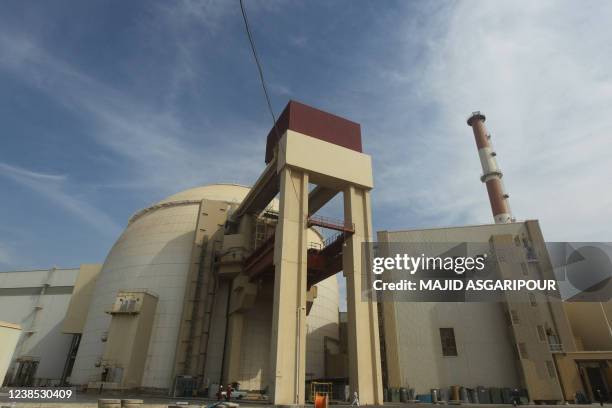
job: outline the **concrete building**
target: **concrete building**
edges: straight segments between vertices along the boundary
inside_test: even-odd
[[[525,389],[530,401],[575,401],[576,391],[593,400],[593,388],[587,378],[607,392],[611,380],[610,361],[612,346],[610,334],[609,304],[591,303],[564,303],[556,296],[524,290],[505,294],[502,302],[455,303],[451,302],[412,302],[401,300],[380,302],[385,354],[383,361],[386,387],[414,388],[416,393],[428,394],[430,389],[447,390],[456,384],[475,391],[478,387],[505,389]],[[488,257],[504,279],[556,279],[537,220],[487,225],[404,231],[382,231],[378,233],[379,255],[393,256],[403,244],[432,245],[441,253],[460,243],[484,243],[488,249]],[[469,251],[472,246],[481,252],[483,245],[468,245],[468,256],[478,255]]]
[[[5,379],[12,384],[51,385],[60,383],[64,372],[66,360],[73,340],[73,336],[63,333],[63,326],[69,304],[77,293],[73,294],[78,276],[92,270],[99,270],[100,265],[83,265],[79,268],[73,269],[52,268],[45,270],[6,272],[0,273],[0,319],[21,326],[22,331]]]
[[[249,193],[230,217],[226,239],[239,239],[257,229],[258,220],[275,196],[279,195],[279,210],[273,233],[251,252],[241,269],[237,270],[230,265],[222,265],[218,273],[234,273],[233,287],[240,295],[230,309],[229,335],[231,339],[229,346],[230,356],[238,356],[242,347],[240,339],[244,338],[245,315],[254,294],[260,291],[252,284],[259,280],[273,282],[272,301],[273,307],[269,374],[273,403],[280,405],[303,405],[305,401],[307,315],[310,301],[317,292],[312,289],[320,282],[342,270],[347,283],[348,380],[351,391],[359,392],[361,403],[374,404],[383,403],[380,361],[377,306],[375,302],[361,301],[362,283],[361,278],[363,261],[372,255],[363,251],[362,242],[372,240],[370,192],[373,186],[371,158],[362,152],[360,128],[358,124],[291,100],[268,135],[266,150],[266,167]],[[321,208],[340,193],[344,202],[344,220],[333,221],[316,215]],[[309,245],[308,230],[314,226],[336,232],[335,236],[318,246]],[[240,366],[236,360],[230,359],[227,369],[230,375]]]
[[[378,231],[376,253],[363,242],[372,242],[370,191],[373,187],[371,158],[362,151],[360,125],[291,100],[268,135],[264,170],[251,188],[233,184],[216,184],[184,190],[135,213],[101,265],[83,264],[79,268],[0,273],[0,320],[12,323],[1,325],[0,375],[8,361],[6,383],[13,385],[75,384],[88,389],[147,390],[182,396],[214,394],[220,384],[239,383],[241,389],[265,393],[275,405],[303,405],[308,399],[306,382],[325,379],[359,394],[362,405],[383,404],[383,389],[413,388],[417,394],[429,394],[431,389],[492,387],[495,391],[479,402],[507,402],[503,390],[520,388],[531,401],[575,400],[577,392],[593,400],[596,386],[612,391],[612,306],[608,303],[562,304],[557,293],[505,292],[497,302],[414,302],[396,293],[379,303],[364,296],[371,284],[366,268],[373,256],[395,256],[405,243],[436,247],[440,253],[449,252],[458,243],[468,243],[466,256],[486,253],[499,276],[510,279],[556,279],[538,221],[514,222],[482,115],[477,111],[468,122],[473,128],[496,224],[407,231]],[[340,221],[319,216],[320,210],[337,195],[343,197],[344,213]],[[347,311],[339,314],[338,272],[346,277]]]
[[[217,219],[207,220],[205,205],[216,205],[221,212],[228,211],[242,200],[249,190],[244,186],[220,184],[195,188],[174,195],[135,214],[102,265],[83,265],[77,269],[58,269],[0,273],[0,318],[20,324],[24,328],[7,377],[13,385],[34,385],[57,384],[66,381],[75,384],[116,388],[145,388],[168,390],[174,387],[175,362],[185,297],[193,283],[187,279],[191,271],[198,271],[201,254],[193,255],[193,250],[201,251],[202,244],[194,242],[205,226],[223,235],[224,223]],[[218,281],[214,289],[216,301],[211,306],[209,357],[204,369],[204,385],[222,382],[239,382],[244,390],[264,390],[268,385],[268,343],[271,327],[271,302],[263,295],[258,297],[246,315],[246,332],[249,337],[239,357],[240,369],[234,378],[222,377],[227,304],[231,281]],[[310,379],[325,378],[325,337],[338,341],[338,290],[336,277],[332,276],[318,283],[314,288],[307,320],[307,347],[306,372]],[[309,243],[322,244],[322,237],[312,228],[308,235]],[[227,265],[238,265],[243,259],[233,258]],[[274,202],[268,210],[274,214],[279,203]],[[218,240],[216,252],[220,253],[222,240]]]
[[[575,344],[575,350],[554,354],[555,360],[565,399],[571,401],[575,399],[576,393],[580,393],[593,402],[597,400],[596,389],[600,389],[605,400],[612,400],[612,302],[569,302],[562,304],[569,319]]]
[[[12,374],[10,384],[69,383],[97,389],[146,389],[183,395],[216,391],[218,384],[239,383],[242,389],[264,391],[278,404],[304,403],[306,398],[305,381],[326,378],[349,379],[352,389],[359,391],[363,402],[382,402],[382,392],[376,303],[358,301],[361,281],[354,273],[361,270],[361,242],[372,238],[369,195],[372,184],[370,157],[361,152],[360,125],[292,101],[269,133],[264,171],[252,188],[222,183],[183,191],[135,213],[101,266],[85,265],[79,269],[5,273],[0,276],[0,285],[9,296],[0,296],[0,301],[16,305],[12,313],[0,308],[0,319],[23,324],[25,333],[12,366],[18,373],[26,366],[27,375]],[[343,270],[348,280],[347,347],[340,348],[337,272]],[[339,193],[344,195],[346,221],[335,222],[315,216],[316,212]],[[337,232],[324,241],[321,229]]]
[[[172,389],[179,375],[201,377],[199,387],[206,388],[213,384],[239,382],[243,389],[260,390],[269,385],[266,371],[272,304],[263,296],[255,297],[245,319],[249,339],[239,354],[240,368],[231,375],[223,372],[230,278],[220,279],[217,274],[222,267],[239,268],[244,259],[242,246],[265,237],[253,234],[224,241],[225,218],[244,198],[249,191],[248,187],[221,184],[195,188],[176,194],[137,213],[131,218],[126,229],[111,250],[103,266],[88,307],[83,319],[82,337],[71,378],[72,383],[108,387],[129,388]],[[324,377],[323,336],[338,338],[338,299],[336,278],[332,277],[317,284],[317,296],[308,315],[309,347],[308,371],[315,379]],[[141,353],[140,360],[131,360],[133,353],[122,354],[126,348],[114,348],[116,342],[133,342]],[[121,309],[121,305],[133,301],[144,306],[148,298],[148,310]],[[183,327],[193,320],[194,309],[198,311],[198,327],[193,329]],[[321,238],[312,229],[308,239],[320,243]],[[192,291],[199,287],[205,291],[206,297]],[[127,334],[131,324],[134,331],[133,337]],[[277,203],[267,209],[273,215]],[[139,319],[124,318],[131,313]],[[262,223],[263,230],[272,228]]]
[[[1,321],[0,322],[0,346],[1,344],[0,353],[0,384],[3,384],[9,367],[11,363],[13,355],[21,334],[21,326]]]

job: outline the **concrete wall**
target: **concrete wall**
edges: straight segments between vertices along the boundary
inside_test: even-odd
[[[338,276],[332,276],[317,284],[317,296],[313,303],[312,309],[307,317],[306,370],[306,379],[320,379],[324,378],[329,374],[325,372],[325,352],[324,347],[325,341],[325,337],[336,340],[339,340],[339,318],[338,309],[339,305]]]
[[[79,334],[83,332],[91,300],[93,296],[93,292],[97,278],[102,268],[101,264],[84,264],[80,266],[80,271],[76,280],[74,288],[64,320],[63,325],[63,333]]]
[[[503,309],[499,304],[481,303],[466,303],[382,302],[388,364],[389,370],[389,387],[411,387],[422,394],[433,388],[446,388],[451,385],[513,387],[520,385],[513,343],[506,322]],[[487,242],[494,229],[484,225],[482,228],[452,228],[390,232],[379,232],[378,239],[384,248],[384,242],[410,242],[414,243],[441,242],[457,243],[466,241]],[[443,357],[439,328],[454,328],[458,356],[454,357]],[[388,257],[394,255],[385,251],[380,254]]]
[[[608,304],[603,304],[599,302],[568,302],[563,305],[569,319],[573,334],[576,339],[576,343],[580,345],[580,350],[589,351],[607,351],[612,350],[612,334],[607,309]]]
[[[145,292],[120,292],[114,305],[110,327],[103,357],[103,364],[109,367],[121,369],[121,377],[111,380],[126,388],[135,388],[140,387],[148,352],[148,348],[157,300],[155,296]],[[130,313],[121,312],[122,303],[129,300],[135,303]]]
[[[612,374],[612,368],[609,362],[612,361],[612,351],[604,352],[587,352],[579,351],[571,353],[555,354],[555,360],[557,369],[562,386],[565,400],[574,402],[576,393],[580,392],[592,401],[596,401],[596,397],[593,393],[592,387],[588,381],[588,375],[581,373],[578,367],[581,363],[593,364],[594,363],[602,363],[608,367],[605,369],[608,380],[608,386],[610,386],[610,381]]]
[[[0,321],[0,387],[4,382],[5,376],[12,360],[13,355],[21,333],[21,326],[6,322]]]
[[[252,308],[244,313],[244,317],[243,338],[240,356],[240,375],[237,380],[240,384],[241,388],[247,390],[259,390],[264,388],[269,385],[270,338],[272,318],[272,295],[270,291],[266,294],[259,294]]]
[[[454,384],[468,386],[527,387],[533,400],[545,399],[554,400],[562,399],[561,391],[555,374],[547,369],[553,360],[547,341],[538,340],[537,325],[552,329],[560,338],[566,348],[573,351],[574,345],[567,319],[559,302],[553,303],[538,294],[536,303],[531,304],[527,292],[506,295],[505,303],[466,303],[382,302],[383,310],[389,386],[412,386],[419,392],[425,392],[431,388],[446,388]],[[504,251],[515,249],[523,261],[524,270],[515,263],[501,263],[497,265],[503,277],[524,277],[530,279],[551,279],[547,271],[548,256],[536,220],[518,223],[392,232],[379,232],[378,237],[382,255],[393,255],[393,246],[387,246],[385,242],[442,243],[481,242],[493,244],[494,251],[501,247]],[[454,328],[458,356],[454,357],[443,357],[439,328]],[[537,262],[528,262],[525,258],[522,241],[523,236],[533,245],[538,256]],[[520,322],[509,325],[508,309],[512,309],[520,316]],[[519,341],[528,354],[521,355],[517,351]],[[489,254],[498,263],[497,255]]]
[[[508,336],[502,309],[499,304],[410,303],[397,303],[396,311],[399,345],[398,355],[403,386],[410,386],[421,392],[425,392],[431,388],[446,388],[456,384],[472,387],[479,386],[516,387],[520,385],[512,343]],[[443,357],[439,328],[454,328],[457,351],[457,357]]]
[[[229,290],[231,282],[226,280],[219,283],[214,301],[212,315],[211,332],[207,349],[207,355],[204,372],[204,380],[207,386],[214,384],[220,384],[222,372],[223,354],[225,347],[225,337],[227,305]]]
[[[260,291],[253,307],[244,313],[244,338],[241,349],[240,364],[240,378],[236,379],[241,385],[241,389],[252,390],[260,390],[270,386],[269,370],[270,352],[270,345],[269,340],[272,327],[272,294],[270,290]],[[307,330],[306,341],[306,379],[320,379],[325,378],[325,365],[324,340],[326,336],[336,340],[339,336],[338,309],[338,291],[337,276],[332,276],[317,284],[317,295],[306,321]]]
[[[0,320],[9,321],[19,324],[23,328],[23,333],[17,346],[11,367],[15,366],[15,360],[21,357],[29,357],[40,361],[35,376],[42,383],[47,381],[58,382],[61,377],[71,340],[71,335],[62,333],[63,319],[67,310],[74,284],[80,269],[51,269],[44,270],[9,272],[0,272]],[[45,293],[41,295],[44,287]]]

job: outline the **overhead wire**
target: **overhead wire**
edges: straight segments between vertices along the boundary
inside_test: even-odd
[[[255,44],[243,0],[239,0],[242,15],[245,27],[245,29],[250,45],[251,50],[256,64],[261,85],[263,89],[268,109],[273,121],[273,127],[279,149],[283,149],[280,139],[280,134],[278,130],[276,118],[272,107],[271,100],[263,72],[263,68],[257,53]],[[291,176],[290,177],[291,182],[297,201],[300,202],[298,191]]]
[[[279,133],[276,122],[276,118],[273,111],[269,94],[267,88],[263,73],[263,70],[256,51],[254,40],[249,26],[248,19],[244,5],[243,0],[239,0],[246,31],[251,47],[252,52],[256,63],[261,83],[267,103],[268,108],[273,120],[273,126],[278,146],[282,151],[282,146]],[[296,353],[296,360],[297,362],[296,373],[299,372],[300,362],[299,349],[300,351],[300,337],[299,333],[300,329],[300,324],[299,324],[302,312],[299,306],[296,310],[296,316],[298,323],[296,326],[296,336],[297,340]],[[296,392],[294,402],[299,403],[299,389],[298,384],[300,376],[296,375],[296,381],[294,385]],[[302,204],[291,174],[289,174],[290,179],[296,198],[297,203]]]

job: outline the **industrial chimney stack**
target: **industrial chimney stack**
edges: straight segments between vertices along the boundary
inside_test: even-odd
[[[496,224],[511,223],[513,220],[508,201],[508,194],[505,192],[502,180],[503,175],[496,161],[496,153],[494,152],[490,143],[490,136],[484,123],[486,119],[485,115],[476,110],[467,120],[467,124],[472,127],[483,171],[481,180],[486,186],[494,218]]]

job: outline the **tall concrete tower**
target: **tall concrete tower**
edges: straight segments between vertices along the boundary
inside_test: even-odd
[[[483,172],[481,180],[486,186],[494,219],[496,224],[510,223],[513,219],[508,200],[509,195],[505,191],[502,180],[503,175],[496,161],[496,154],[491,145],[490,140],[490,136],[484,123],[486,119],[485,115],[479,111],[475,111],[467,120],[467,124],[472,127],[480,159]]]

